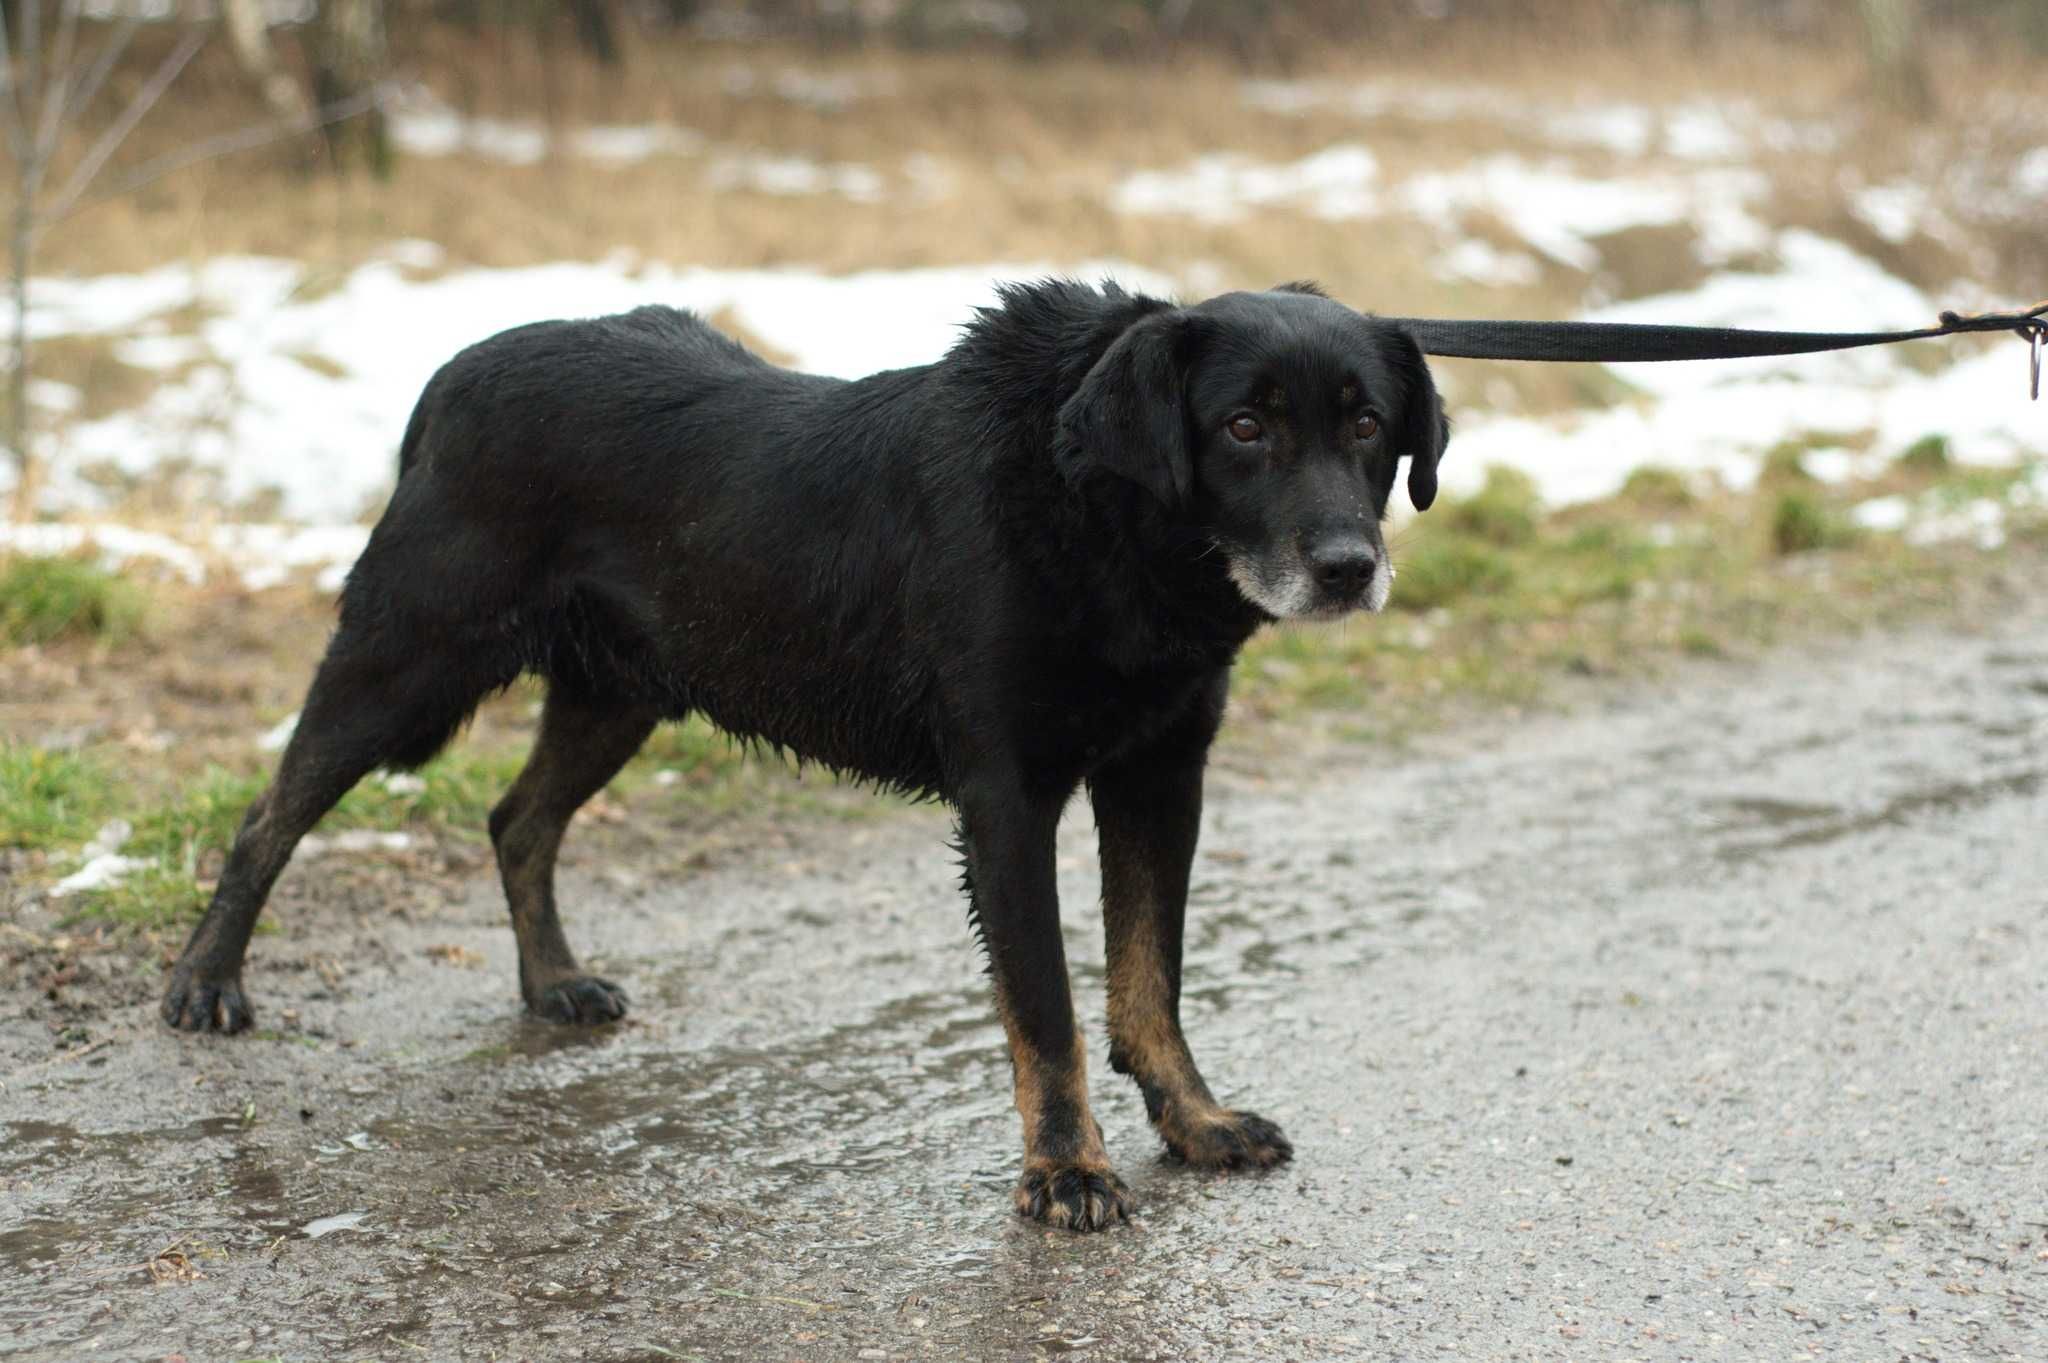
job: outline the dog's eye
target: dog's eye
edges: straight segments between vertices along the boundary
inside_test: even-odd
[[[1240,415],[1231,419],[1227,425],[1227,430],[1233,438],[1241,443],[1250,443],[1259,439],[1263,432],[1260,423],[1255,419],[1246,415]]]
[[[1359,418],[1356,424],[1356,435],[1359,440],[1363,441],[1372,439],[1377,433],[1379,429],[1379,421],[1370,414]]]

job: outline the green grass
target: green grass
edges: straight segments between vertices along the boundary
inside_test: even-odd
[[[1616,498],[1618,503],[1652,512],[1678,512],[1692,509],[1700,501],[1681,473],[1666,467],[1647,465],[1632,470]]]
[[[1446,607],[1471,596],[1506,593],[1515,583],[1517,567],[1506,553],[1485,543],[1447,534],[1420,537],[1412,550],[1397,562],[1399,571],[1390,604],[1403,611],[1427,612]]]
[[[65,557],[11,556],[0,560],[0,645],[44,644],[78,636],[116,642],[135,633],[146,612],[146,600],[139,587],[82,559]]]
[[[119,798],[120,782],[106,758],[58,756],[10,747],[0,754],[0,843],[55,852],[72,852],[109,817],[126,817],[133,830],[121,853],[149,863],[115,885],[79,894],[65,905],[74,916],[97,916],[130,926],[164,928],[195,918],[207,901],[202,882],[216,874],[247,809],[269,780],[269,771],[232,771],[214,766],[182,782],[165,796],[147,803]],[[485,838],[487,813],[516,775],[524,753],[456,748],[419,771],[424,790],[391,789],[377,773],[358,784],[322,822],[321,829],[408,830],[474,839]]]
[[[1802,492],[1788,492],[1779,495],[1773,511],[1770,527],[1770,543],[1777,554],[1787,556],[1840,547],[1853,541],[1854,531],[1822,498]]]
[[[1951,470],[1952,464],[1947,437],[1939,434],[1928,434],[1915,441],[1897,456],[1895,463],[1903,470],[1925,476],[1943,476]]]
[[[1847,442],[1817,435],[1781,451],[1777,478],[1748,495],[1697,491],[1671,470],[1641,470],[1612,498],[1551,513],[1537,509],[1525,482],[1497,475],[1473,498],[1448,500],[1404,530],[1389,615],[1328,627],[1270,631],[1246,649],[1233,699],[1247,712],[1276,718],[1309,708],[1334,714],[1339,731],[1361,735],[1376,725],[1392,733],[1412,724],[1416,707],[1458,699],[1518,704],[1539,699],[1551,680],[1569,674],[1642,673],[1668,659],[1737,657],[1797,632],[1849,628],[1948,603],[1979,553],[1967,544],[1915,548],[1897,536],[1857,532],[1846,514],[1851,504],[1897,486],[1891,475],[1866,485],[1831,486],[1799,479],[1790,466],[1808,447]],[[1928,484],[1923,494],[1938,504],[2008,496],[2020,470],[1955,468]],[[2008,525],[2015,540],[2048,539],[2048,515],[2015,506]],[[1828,589],[1818,592],[1799,562],[1812,550],[1830,551]]]
[[[94,917],[131,927],[162,930],[196,919],[248,807],[270,780],[270,768],[207,768],[152,800],[124,793],[111,756],[51,754],[10,745],[0,751],[0,843],[68,855],[111,817],[124,817],[134,828],[121,852],[149,863],[117,883],[64,901],[71,917]],[[661,727],[612,788],[668,812],[723,813],[751,804],[823,810],[825,802],[790,778],[791,763],[741,749],[700,721]],[[356,829],[411,832],[470,840],[485,839],[489,812],[512,783],[526,758],[524,747],[457,746],[415,773],[423,788],[374,773],[359,783],[322,821],[317,832]],[[674,770],[679,778],[657,783],[655,774]]]
[[[1441,529],[1460,536],[1498,546],[1511,547],[1528,543],[1535,537],[1541,508],[1533,481],[1519,471],[1499,466],[1488,467],[1483,488],[1471,497],[1448,502],[1437,521]]]
[[[112,813],[117,803],[115,778],[101,764],[78,755],[0,741],[0,847],[39,849],[74,846],[89,839]]]

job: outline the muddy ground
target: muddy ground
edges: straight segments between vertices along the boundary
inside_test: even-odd
[[[1135,1093],[1097,1060],[1097,1115],[1142,1207],[1133,1226],[1082,1238],[1021,1223],[1007,1206],[1018,1142],[1004,1062],[935,811],[810,825],[676,879],[586,849],[564,877],[570,933],[637,1004],[626,1025],[580,1033],[522,1019],[499,899],[480,866],[444,874],[445,896],[395,915],[345,895],[311,897],[255,949],[247,978],[264,1031],[234,1040],[170,1035],[154,1019],[152,969],[112,952],[58,990],[0,997],[0,1357],[43,1360],[194,1358],[973,1359],[2034,1359],[2048,1347],[2048,763],[2048,610],[2028,608],[1980,630],[1876,635],[1585,699],[1571,715],[1431,736],[1406,753],[1336,748],[1307,761],[1230,755],[1216,780],[1191,921],[1188,1027],[1219,1094],[1282,1121],[1298,1157],[1266,1177],[1200,1175],[1162,1163]],[[1102,999],[1090,826],[1078,813],[1064,833],[1066,918],[1086,1016],[1099,1032]],[[341,877],[332,857],[296,864],[289,877]]]

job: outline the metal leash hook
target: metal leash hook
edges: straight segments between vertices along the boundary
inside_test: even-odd
[[[2038,400],[2040,396],[2043,345],[2048,339],[2048,300],[2023,311],[1964,314],[1948,310],[1940,314],[1941,334],[2009,329],[2028,341],[2030,348],[2030,400]]]

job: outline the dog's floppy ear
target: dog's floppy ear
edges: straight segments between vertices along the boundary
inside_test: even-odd
[[[1175,310],[1151,313],[1130,325],[1097,361],[1058,412],[1058,465],[1071,483],[1093,466],[1140,484],[1169,506],[1180,504],[1192,489],[1192,460],[1188,442],[1183,365],[1185,316]]]
[[[1403,416],[1394,432],[1398,454],[1409,458],[1408,488],[1411,502],[1417,511],[1426,511],[1434,502],[1438,489],[1437,470],[1449,438],[1449,424],[1429,370],[1420,348],[1406,330],[1395,330],[1391,339],[1392,361],[1403,372],[1408,384]]]

